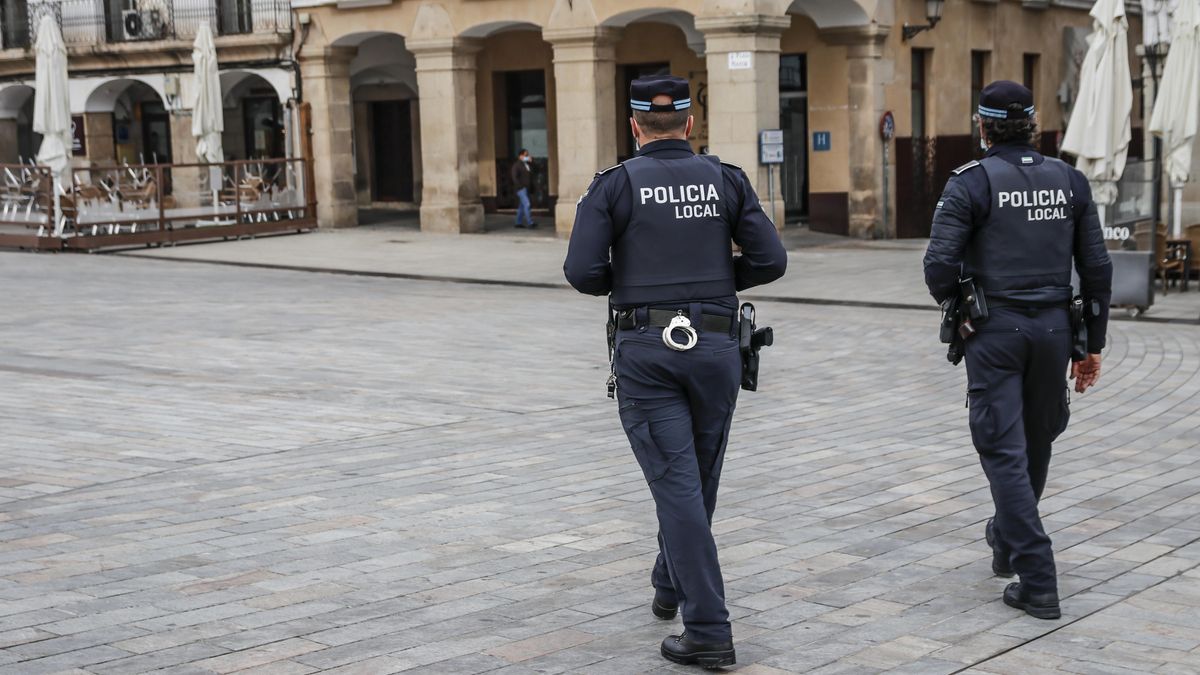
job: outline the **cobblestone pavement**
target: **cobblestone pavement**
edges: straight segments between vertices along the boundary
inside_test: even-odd
[[[656,621],[648,609],[655,529],[650,497],[604,392],[603,302],[554,289],[525,289],[241,268],[110,257],[2,253],[0,257],[0,458],[0,673],[92,672],[263,673],[682,672],[657,656],[657,642],[680,624]],[[1198,672],[1200,657],[1200,333],[1194,326],[1121,322],[1114,326],[1101,386],[1075,399],[1072,426],[1058,444],[1043,510],[1058,552],[1065,616],[1057,623],[1033,620],[999,602],[1004,581],[990,576],[982,530],[991,502],[967,432],[963,370],[945,364],[929,312],[763,302],[758,313],[776,328],[777,344],[765,354],[764,389],[741,398],[715,523],[742,672]]]

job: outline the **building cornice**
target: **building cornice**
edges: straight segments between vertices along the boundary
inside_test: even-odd
[[[192,67],[192,40],[177,39],[142,42],[108,43],[68,47],[68,67],[71,74],[93,73],[172,71]],[[223,67],[244,64],[281,63],[289,59],[291,33],[256,34],[221,36],[214,39],[219,62]],[[13,49],[0,51],[0,78],[8,79],[34,73],[36,55],[32,49],[22,50]]]

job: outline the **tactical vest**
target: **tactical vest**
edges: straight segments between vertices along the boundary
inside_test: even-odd
[[[632,190],[632,209],[628,225],[613,245],[613,286],[611,302],[618,306],[710,299],[734,295],[736,291],[732,252],[731,206],[725,193],[723,171],[717,157],[699,155],[680,159],[657,159],[647,156],[636,157],[624,162]]]
[[[975,277],[977,285],[990,296],[1051,302],[1067,301],[1070,297],[1075,222],[1069,168],[1059,160],[1047,157],[1041,164],[1015,165],[999,157],[992,156],[979,161],[989,180],[991,196],[989,215],[973,232],[963,262],[963,277]]]

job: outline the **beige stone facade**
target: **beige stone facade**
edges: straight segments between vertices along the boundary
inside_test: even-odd
[[[36,153],[40,139],[32,130],[35,28],[44,13],[56,18],[67,47],[70,107],[78,130],[74,162],[79,167],[196,162],[195,140],[191,132],[191,101],[195,90],[191,59],[193,43],[202,22],[207,22],[214,35],[221,80],[225,121],[224,150],[226,159],[279,158],[295,154],[294,135],[289,134],[296,95],[293,61],[293,14],[289,0],[142,0],[138,3],[111,3],[99,0],[0,0],[0,163],[29,162]],[[181,186],[199,184],[191,176],[197,169],[178,169],[174,177],[176,202],[184,206],[196,201],[198,194],[183,194]],[[331,214],[330,223],[353,215]]]
[[[629,79],[648,72],[669,72],[690,80],[695,106],[694,147],[744,167],[779,226],[801,217],[815,229],[865,237],[921,236],[928,226],[927,213],[951,168],[974,157],[971,117],[979,78],[1029,80],[1035,90],[1046,151],[1055,152],[1070,96],[1066,34],[1090,29],[1089,2],[1078,0],[947,0],[938,25],[907,40],[902,27],[926,23],[924,0],[374,0],[368,1],[298,0],[292,4],[311,26],[304,52],[327,62],[333,49],[349,62],[349,92],[306,91],[317,117],[353,121],[352,128],[330,123],[319,146],[331,152],[317,180],[326,225],[352,225],[356,206],[389,203],[420,209],[423,229],[444,232],[478,232],[484,212],[513,207],[508,169],[521,145],[535,157],[535,206],[552,215],[558,233],[569,234],[576,203],[597,171],[631,155],[626,98]],[[759,130],[785,129],[786,165],[768,168],[759,163]],[[379,120],[387,120],[390,106],[410,101],[410,127],[379,141]],[[878,131],[884,111],[894,112],[897,139],[885,144]],[[403,185],[395,185],[396,157],[402,157]],[[353,167],[356,190],[348,189],[345,167]],[[1136,12],[1131,17],[1131,43],[1139,33]],[[345,110],[316,112],[326,101]]]
[[[290,0],[252,0],[251,8],[286,6],[285,15],[252,20],[253,34],[219,34],[217,42],[227,96],[226,155],[246,157],[256,135],[244,127],[260,117],[264,98],[275,96],[284,123],[295,126],[289,110],[299,99],[311,104],[316,188],[322,227],[352,226],[364,206],[420,209],[423,230],[468,233],[482,230],[484,213],[513,208],[510,168],[519,148],[534,155],[534,205],[562,236],[570,232],[576,203],[597,171],[632,155],[626,91],[631,78],[654,72],[677,74],[691,82],[696,121],[691,144],[744,167],[778,226],[803,219],[815,229],[861,237],[922,236],[948,171],[976,155],[971,116],[980,81],[999,79],[1027,80],[1035,90],[1045,152],[1056,152],[1073,92],[1070,47],[1091,28],[1088,0],[946,0],[939,23],[908,38],[904,26],[927,24],[925,0]],[[71,66],[88,141],[85,161],[100,162],[145,155],[149,127],[131,122],[143,110],[166,110],[175,162],[190,159],[188,94],[188,26],[180,26],[169,39],[71,46]],[[28,151],[27,130],[33,66],[31,50],[0,49],[0,163]],[[785,164],[769,167],[759,164],[759,131],[784,130]],[[885,144],[878,131],[885,111],[893,112],[897,137]],[[153,0],[162,3],[209,3],[219,15],[226,0]],[[1135,4],[1130,2],[1131,45],[1140,34]],[[1144,156],[1139,133],[1130,157]],[[285,151],[299,147],[291,133]]]

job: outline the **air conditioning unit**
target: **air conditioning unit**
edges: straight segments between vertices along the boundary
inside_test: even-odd
[[[162,38],[162,24],[160,12],[156,10],[142,10],[132,9],[122,11],[122,27],[125,40],[153,40]]]

